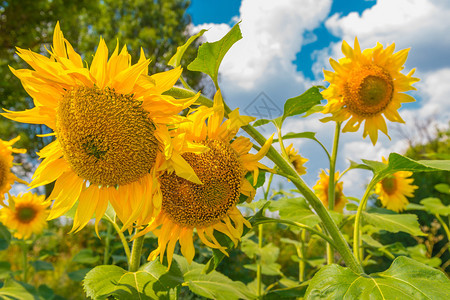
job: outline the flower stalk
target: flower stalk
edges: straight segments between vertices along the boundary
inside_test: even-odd
[[[129,261],[129,269],[128,267],[129,272],[134,272],[138,271],[140,265],[141,255],[145,235],[143,235],[136,238],[133,242],[133,243],[130,260]],[[136,232],[137,234],[137,229]]]

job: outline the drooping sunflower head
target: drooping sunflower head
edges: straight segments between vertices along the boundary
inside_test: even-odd
[[[248,153],[253,146],[248,138],[240,137],[235,138],[238,129],[252,120],[252,118],[240,116],[237,110],[229,114],[229,119],[223,122],[224,108],[219,90],[214,99],[214,107],[210,108],[202,107],[188,115],[189,122],[179,128],[177,134],[185,138],[185,142],[194,145],[207,146],[207,151],[184,153],[183,158],[194,170],[201,182],[200,184],[182,178],[173,172],[165,172],[161,177],[162,204],[160,213],[140,235],[153,230],[158,237],[158,248],[150,254],[149,259],[154,259],[159,254],[162,262],[166,250],[169,263],[171,262],[175,245],[179,241],[182,253],[190,263],[195,254],[193,243],[193,233],[195,228],[201,241],[209,247],[218,249],[227,254],[224,247],[219,244],[214,235],[215,230],[227,235],[236,245],[243,234],[244,226],[251,227],[250,223],[244,218],[236,206],[242,193],[251,200],[255,194],[252,184],[245,178],[245,174],[250,171],[256,180],[260,168],[268,169],[258,161],[268,152],[272,138],[265,144],[257,154]]]
[[[419,187],[412,184],[414,180],[411,177],[413,173],[408,171],[400,171],[386,177],[381,181],[377,183],[375,189],[375,193],[378,195],[383,207],[394,211],[399,212],[403,211],[409,203],[407,197],[414,197],[414,191]],[[383,156],[383,162],[387,164],[388,162]]]
[[[335,72],[324,70],[325,80],[331,85],[321,93],[328,101],[322,113],[332,113],[331,117],[323,119],[323,121],[344,121],[349,119],[342,131],[357,131],[361,124],[365,121],[363,137],[369,136],[374,146],[378,137],[378,129],[388,135],[386,123],[384,117],[391,121],[404,123],[397,110],[401,107],[401,103],[416,101],[412,97],[402,92],[416,89],[411,85],[420,79],[412,77],[414,69],[406,75],[401,73],[408,55],[409,49],[405,49],[394,53],[395,43],[385,48],[379,43],[373,48],[361,51],[358,41],[355,37],[354,50],[343,40],[342,49],[345,57],[337,61],[330,59],[330,63]]]
[[[313,188],[315,192],[318,197],[322,202],[327,209],[329,206],[329,196],[328,192],[329,184],[329,176],[323,169],[319,175],[319,179],[316,184]],[[335,185],[335,200],[334,211],[340,212],[342,213],[345,206],[348,200],[343,193],[343,182],[337,182]],[[335,172],[335,178],[339,178],[339,172]]]
[[[300,155],[299,155],[297,150],[293,147],[293,144],[290,144],[287,148],[286,146],[286,151],[289,157],[289,160],[292,164],[299,175],[303,175],[306,174],[306,167],[304,167],[304,164],[309,160],[305,158],[304,158]]]
[[[33,99],[35,107],[22,112],[7,112],[4,116],[20,122],[46,125],[53,130],[57,139],[40,151],[39,155],[43,160],[34,174],[31,188],[56,181],[50,200],[55,200],[49,218],[56,218],[68,211],[78,199],[79,203],[74,222],[74,229],[82,229],[94,214],[98,222],[106,210],[109,201],[126,228],[135,222],[139,225],[148,222],[156,211],[153,201],[160,205],[160,199],[151,195],[158,195],[156,169],[162,165],[170,167],[183,176],[195,180],[196,176],[191,168],[185,168],[178,148],[172,142],[171,130],[185,119],[177,114],[197,100],[198,95],[187,99],[177,99],[162,94],[176,83],[182,70],[178,68],[149,76],[148,71],[149,60],[145,59],[144,50],[137,64],[132,64],[126,46],[119,52],[118,44],[110,57],[105,41],[101,39],[90,66],[85,66],[80,55],[76,53],[70,43],[66,40],[57,23],[49,57],[18,48],[18,55],[34,69],[11,70],[21,81],[25,89]],[[161,162],[156,168],[157,160]]]
[[[45,201],[45,195],[39,196],[32,193],[26,193],[18,196],[12,196],[8,199],[9,205],[0,209],[0,221],[7,227],[14,232],[14,237],[21,239],[27,239],[34,233],[39,234],[47,224],[46,220],[49,212],[47,208],[51,204],[49,201]]]
[[[16,149],[11,146],[21,138],[19,136],[9,141],[0,140],[0,200],[4,200],[4,195],[11,189],[12,185],[16,181],[18,181],[27,184],[18,178],[11,170],[13,166],[13,153],[24,153],[27,151],[24,149]]]

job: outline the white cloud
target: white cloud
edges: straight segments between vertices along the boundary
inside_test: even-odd
[[[355,36],[358,36],[363,48],[373,47],[378,41],[385,45],[395,42],[397,49],[412,48],[407,64],[409,68],[416,67],[422,72],[445,66],[450,66],[450,60],[448,55],[450,47],[450,18],[450,1],[446,0],[379,0],[372,8],[366,10],[360,15],[356,13],[351,13],[347,16],[333,15],[325,22],[327,29],[336,36],[346,40],[351,44]]]
[[[225,57],[220,68],[220,83],[225,96],[232,107],[244,106],[243,101],[251,102],[259,93],[265,91],[273,101],[283,104],[286,99],[297,95],[303,91],[307,85],[304,76],[297,70],[297,66],[293,63],[305,40],[305,32],[313,29],[320,25],[330,12],[331,0],[281,0],[277,1],[267,0],[243,0],[240,9],[239,19],[242,20],[240,26],[243,38],[232,47]],[[203,24],[195,27],[197,31],[201,28],[210,28],[211,33],[206,33],[206,39],[213,42],[223,36],[225,29],[230,27],[226,24]],[[310,41],[315,37],[308,35],[306,41]]]

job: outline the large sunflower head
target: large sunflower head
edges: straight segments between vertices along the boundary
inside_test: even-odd
[[[27,151],[24,149],[16,149],[11,146],[21,138],[18,135],[17,137],[9,141],[0,140],[0,200],[4,200],[4,195],[11,189],[12,185],[15,181],[21,182],[27,184],[27,183],[19,179],[16,175],[11,172],[11,168],[13,167],[13,153],[24,153]]]
[[[329,182],[329,176],[323,169],[319,175],[319,179],[316,184],[313,188],[315,192],[318,197],[322,202],[327,209],[329,206],[329,196],[328,192]],[[340,212],[342,213],[345,206],[348,200],[343,193],[343,182],[337,182],[335,186],[335,200],[334,211]],[[335,172],[335,178],[339,178],[339,172]]]
[[[174,162],[172,158],[177,156],[179,149],[174,146],[169,132],[174,125],[184,120],[177,114],[195,101],[198,96],[186,99],[177,99],[162,94],[176,83],[182,70],[178,68],[149,76],[148,71],[149,60],[145,59],[143,49],[138,63],[132,64],[126,45],[119,51],[118,45],[110,57],[105,42],[101,39],[90,66],[84,65],[81,57],[64,37],[57,23],[49,57],[18,48],[18,55],[30,65],[33,69],[11,70],[21,81],[25,89],[33,99],[35,107],[22,112],[8,112],[3,116],[22,122],[46,125],[55,132],[56,140],[41,150],[39,154],[43,160],[34,174],[31,188],[56,181],[49,200],[55,200],[49,218],[55,218],[65,213],[79,200],[74,220],[74,230],[83,228],[94,214],[98,222],[106,210],[109,200],[126,229],[136,221],[138,225],[147,223],[158,209],[157,185],[155,164],[158,159],[173,168],[178,174],[199,181],[192,169]]]
[[[46,220],[49,213],[48,207],[51,203],[49,201],[45,201],[45,195],[39,196],[32,193],[26,193],[18,196],[10,196],[8,200],[10,206],[6,206],[0,209],[0,220],[5,226],[14,231],[14,237],[21,239],[28,239],[33,233],[37,234],[41,232],[47,223]]]
[[[375,189],[375,193],[378,195],[383,207],[398,212],[404,211],[409,202],[406,197],[414,197],[414,191],[419,187],[412,184],[414,180],[411,177],[413,173],[408,171],[400,171],[386,177],[381,181],[377,183]],[[387,164],[388,162],[383,156],[383,162]]]
[[[346,56],[338,61],[330,59],[330,63],[335,72],[324,70],[325,80],[331,85],[321,93],[328,101],[322,113],[331,113],[332,116],[323,120],[345,121],[349,119],[342,131],[357,131],[361,123],[365,121],[363,137],[369,136],[374,146],[378,137],[378,129],[388,136],[386,123],[384,117],[391,121],[404,123],[397,110],[401,107],[401,103],[416,101],[412,96],[402,93],[416,88],[411,85],[420,79],[412,77],[415,70],[411,70],[407,75],[401,74],[410,49],[405,49],[394,53],[395,44],[390,45],[385,48],[379,43],[373,48],[361,51],[358,41],[355,37],[354,50],[344,40],[342,46],[342,52]]]
[[[260,168],[268,169],[258,161],[268,152],[272,138],[268,140],[257,154],[248,153],[253,146],[249,139],[235,136],[240,127],[249,123],[253,118],[239,115],[238,110],[231,112],[228,120],[224,121],[224,110],[220,90],[214,98],[214,108],[201,107],[187,116],[191,122],[184,123],[177,131],[178,135],[183,137],[184,142],[207,147],[207,151],[186,153],[182,156],[195,171],[202,183],[198,184],[181,177],[172,172],[165,172],[161,177],[162,205],[160,213],[139,236],[153,230],[158,237],[158,248],[150,254],[149,259],[154,259],[159,254],[162,262],[166,250],[169,263],[171,263],[175,245],[179,241],[182,253],[190,263],[195,255],[193,240],[194,228],[200,239],[206,246],[217,249],[226,254],[225,249],[215,238],[214,232],[218,231],[227,235],[236,245],[242,236],[244,226],[251,227],[250,223],[244,218],[236,206],[239,200],[240,194],[244,194],[251,200],[256,193],[251,183],[243,176],[249,171],[253,172],[253,178],[257,179]]]
[[[306,174],[306,167],[304,167],[304,164],[309,160],[305,158],[304,158],[300,155],[299,155],[297,150],[293,147],[293,144],[290,144],[286,149],[287,155],[288,153],[289,160],[292,164],[299,175],[302,175]]]

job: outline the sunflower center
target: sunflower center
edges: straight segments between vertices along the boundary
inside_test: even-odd
[[[27,223],[31,222],[34,218],[36,214],[36,211],[31,207],[23,207],[17,208],[16,206],[16,214],[18,219],[23,223]]]
[[[392,100],[394,89],[393,79],[387,71],[375,64],[356,67],[350,71],[349,77],[344,86],[344,102],[347,108],[353,113],[363,117],[369,117],[381,113],[389,104]]]
[[[210,150],[204,153],[200,154],[189,153],[183,154],[183,158],[190,164],[199,178],[203,183],[203,185],[196,184],[172,174],[165,173],[161,178],[161,188],[163,197],[162,208],[172,221],[182,226],[189,227],[206,227],[215,223],[225,216],[230,208],[237,203],[240,193],[241,181],[244,175],[244,171],[236,153],[229,144],[218,140],[206,140],[199,143],[209,146]]]
[[[384,191],[389,195],[391,195],[396,192],[397,187],[397,183],[395,177],[391,176],[384,179],[383,179],[381,183]]]
[[[131,93],[126,95],[115,93],[113,89],[106,88],[102,90],[97,88],[78,87],[68,91],[60,101],[57,109],[56,132],[65,158],[77,175],[93,184],[104,186],[124,185],[137,180],[149,172],[155,162],[158,143],[154,135],[155,127],[149,118],[148,114],[141,106],[141,102],[135,99]]]

